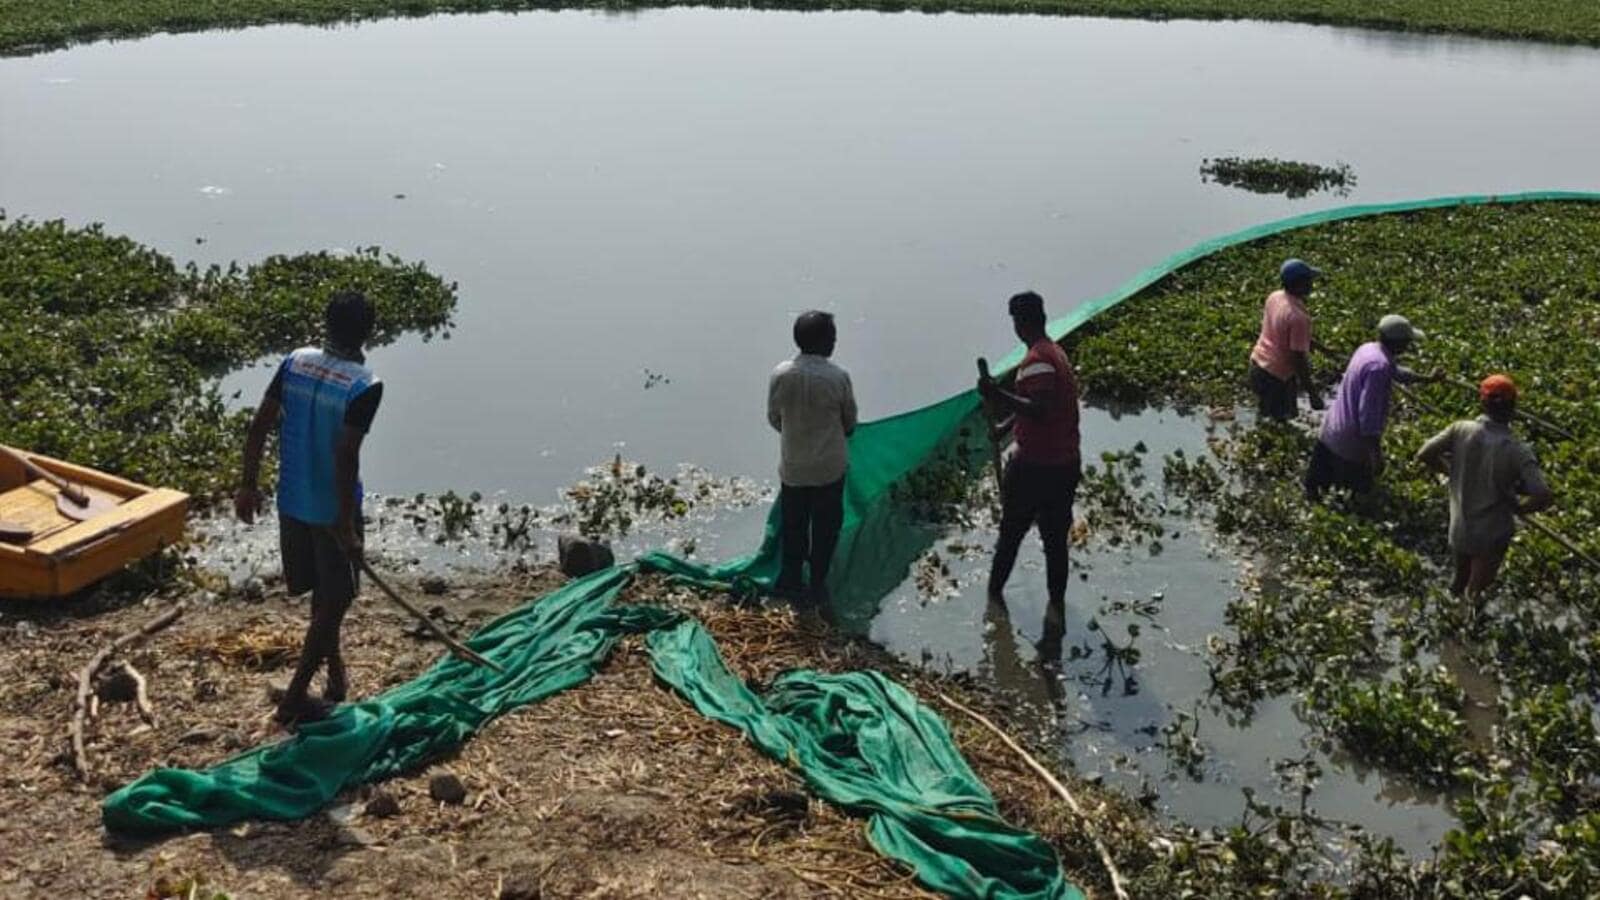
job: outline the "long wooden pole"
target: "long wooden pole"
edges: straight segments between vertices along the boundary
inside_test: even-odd
[[[1563,534],[1531,515],[1519,515],[1520,520],[1563,547],[1579,559],[1600,573],[1600,562]]]
[[[1004,492],[1003,475],[1003,467],[1000,446],[1000,435],[997,430],[997,425],[987,400],[981,402],[987,425],[987,429],[990,445],[993,469],[997,490],[1002,497]],[[989,368],[986,358],[979,357],[976,364],[980,379],[988,381],[991,377]]]
[[[1059,795],[1087,827],[1112,884],[1113,890],[1120,900],[1129,900],[1130,896],[1125,888],[1121,874],[1108,849],[1095,830],[1089,819],[1068,789],[1045,767],[1025,749],[987,717],[941,692],[937,696],[943,702],[967,715],[998,737]]]
[[[33,462],[23,453],[5,445],[0,445],[0,452],[9,457],[22,466],[26,472],[34,477],[42,478],[57,488],[60,493],[74,504],[81,507],[89,505],[90,500],[88,494],[80,487],[44,469]]]
[[[1519,404],[1516,414],[1517,418],[1523,419],[1557,436],[1573,441],[1577,440],[1574,434],[1546,419],[1524,408]],[[1446,380],[1453,385],[1475,393],[1480,389],[1469,381],[1453,376],[1448,376]]]
[[[500,674],[506,673],[504,668],[472,650],[452,636],[429,616],[406,600],[391,587],[382,577],[377,574],[366,560],[358,554],[346,552],[370,580],[393,602],[426,626],[436,638],[446,645],[454,655],[479,666],[488,668]]]

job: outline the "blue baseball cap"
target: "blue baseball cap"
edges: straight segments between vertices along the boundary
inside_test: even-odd
[[[1321,270],[1311,266],[1299,258],[1292,258],[1285,261],[1280,268],[1280,278],[1283,284],[1287,285],[1317,278],[1323,274]]]

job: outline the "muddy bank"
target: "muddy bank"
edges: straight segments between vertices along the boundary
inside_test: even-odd
[[[653,681],[641,643],[625,641],[593,682],[498,719],[451,757],[405,777],[344,793],[323,814],[298,822],[258,822],[151,842],[119,839],[100,828],[99,803],[107,792],[158,765],[200,768],[280,735],[270,723],[269,686],[286,679],[303,623],[302,608],[271,584],[259,600],[191,601],[183,619],[125,657],[148,678],[156,726],[143,728],[131,704],[108,703],[87,744],[93,775],[86,785],[73,774],[66,737],[76,670],[101,646],[171,605],[174,595],[109,608],[9,609],[0,614],[0,751],[11,761],[0,787],[0,896],[126,897],[202,879],[206,890],[234,897],[390,896],[613,897],[698,896],[708,897],[928,896],[904,870],[875,853],[864,837],[864,821],[809,797],[798,778],[748,745],[736,731],[705,719]],[[796,665],[832,672],[870,666],[888,669],[946,717],[967,759],[995,793],[1007,818],[1038,831],[1057,847],[1073,879],[1091,889],[1105,881],[1086,831],[999,740],[935,699],[938,690],[960,696],[1004,721],[1006,714],[962,681],[938,680],[902,669],[872,646],[798,626],[788,611],[735,610],[719,600],[644,580],[626,598],[682,605],[703,619],[739,676],[759,682]],[[434,660],[438,645],[410,635],[410,622],[369,593],[351,614],[346,650],[356,692],[365,696],[414,676]],[[542,571],[455,584],[423,598],[463,633],[557,584],[561,576]],[[1142,825],[1120,813],[1099,822],[1124,859],[1149,856]],[[1092,810],[1103,801],[1079,783],[1080,802]],[[465,796],[456,801],[441,775],[458,778]]]

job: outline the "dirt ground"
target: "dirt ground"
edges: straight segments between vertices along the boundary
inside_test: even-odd
[[[298,822],[247,821],[229,829],[138,842],[105,833],[98,810],[104,795],[155,766],[202,767],[282,734],[270,722],[269,686],[286,680],[304,623],[303,606],[270,588],[259,600],[191,600],[181,620],[122,656],[146,677],[155,715],[153,727],[143,724],[132,702],[107,702],[88,732],[89,780],[75,775],[68,737],[77,672],[99,648],[171,607],[171,597],[101,608],[92,602],[62,609],[11,607],[0,618],[0,897],[190,897],[271,898],[329,896],[557,898],[924,897],[908,871],[880,857],[864,839],[864,822],[809,796],[797,778],[747,744],[736,731],[705,719],[653,681],[641,643],[626,640],[592,682],[496,720],[451,757],[401,778],[348,792],[321,814]],[[735,672],[758,681],[798,664],[829,671],[870,666],[887,669],[944,714],[969,760],[993,790],[1007,818],[1037,830],[1058,847],[1071,877],[1099,896],[1106,881],[1085,828],[1007,748],[977,725],[933,698],[940,689],[982,707],[985,700],[957,681],[939,681],[903,668],[869,645],[798,626],[788,611],[735,610],[717,599],[643,582],[631,590],[692,609],[715,635]],[[411,621],[369,591],[351,613],[345,642],[354,695],[364,696],[417,675],[437,656],[439,644],[407,634]],[[560,575],[541,572],[463,585],[424,597],[415,583],[404,587],[463,633],[559,583]],[[430,797],[430,779],[448,772],[466,787],[465,800],[454,805]],[[1069,781],[1087,806],[1117,802]],[[1142,838],[1130,831],[1109,838],[1132,847]]]

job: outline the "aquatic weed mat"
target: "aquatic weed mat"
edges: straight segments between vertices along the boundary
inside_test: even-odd
[[[1373,500],[1307,503],[1299,486],[1313,439],[1305,422],[1289,428],[1238,424],[1214,446],[1216,458],[1167,460],[1167,471],[1243,552],[1270,561],[1275,583],[1248,585],[1227,607],[1230,630],[1211,645],[1211,701],[1246,717],[1262,699],[1292,695],[1303,718],[1357,761],[1381,768],[1387,778],[1449,792],[1458,823],[1431,861],[1413,862],[1373,835],[1345,835],[1291,809],[1274,816],[1292,837],[1302,828],[1327,833],[1316,841],[1276,840],[1254,865],[1283,869],[1293,890],[1317,889],[1355,896],[1592,896],[1600,887],[1600,739],[1597,735],[1600,587],[1581,555],[1595,556],[1600,500],[1600,412],[1592,402],[1600,366],[1600,205],[1533,201],[1514,205],[1450,205],[1264,232],[1155,278],[1145,290],[1078,329],[1066,341],[1090,395],[1136,403],[1229,408],[1248,402],[1242,367],[1281,259],[1299,255],[1328,272],[1310,301],[1318,340],[1335,351],[1312,361],[1324,383],[1336,379],[1351,348],[1370,338],[1380,315],[1401,311],[1428,334],[1409,363],[1420,371],[1440,368],[1458,382],[1418,387],[1397,396],[1385,442],[1389,464]],[[1423,441],[1453,420],[1477,415],[1472,383],[1492,370],[1510,372],[1523,387],[1524,418],[1515,428],[1534,448],[1560,501],[1539,519],[1561,537],[1522,527],[1484,618],[1470,622],[1442,590],[1448,579],[1445,491],[1409,459]],[[1298,869],[1336,836],[1346,841],[1340,884],[1318,884]]]
[[[1368,0],[860,0],[839,3],[820,0],[763,0],[751,3],[726,0],[688,4],[653,1],[618,4],[617,8],[655,8],[686,5],[747,9],[911,11],[1118,17],[1156,19],[1261,19],[1430,32],[1442,32],[1566,43],[1600,44],[1600,11],[1582,0],[1525,0],[1516,4],[1490,0],[1413,0],[1407,3],[1374,4]],[[31,0],[0,0],[0,53],[27,54],[90,40],[276,23],[336,24],[394,16],[426,16],[443,13],[590,8],[590,4],[535,0],[226,0],[199,6],[166,0],[80,0],[71,4],[38,3]]]
[[[414,331],[427,338],[449,331],[457,290],[419,263],[408,263],[369,246],[347,253],[322,252],[272,256],[250,265],[181,266],[170,257],[97,225],[69,227],[59,220],[8,219],[0,208],[0,378],[7,400],[0,404],[0,442],[152,484],[183,489],[202,505],[232,490],[248,411],[228,410],[217,386],[218,377],[261,358],[322,340],[325,302],[335,289],[362,290],[373,303],[378,318],[371,346],[380,346]]]

